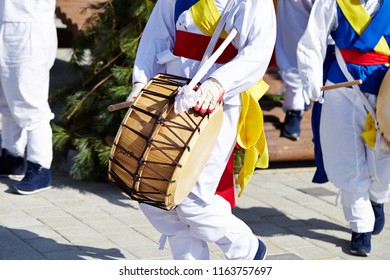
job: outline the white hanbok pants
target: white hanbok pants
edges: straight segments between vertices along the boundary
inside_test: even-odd
[[[227,201],[215,193],[220,178],[236,142],[236,128],[241,106],[225,105],[223,124],[214,149],[211,156],[194,189],[184,201],[173,210],[166,211],[140,202],[140,207],[153,226],[164,236],[168,238],[173,259],[189,259],[204,260],[209,259],[209,252],[207,243],[216,243],[221,249],[227,259],[253,259],[258,249],[258,240],[249,227],[242,221],[232,214],[231,207]]]
[[[389,201],[389,191],[390,185],[385,183],[380,183],[374,171],[376,163],[373,160],[373,150],[367,146],[361,134],[365,124],[367,113],[363,106],[363,102],[360,96],[353,89],[344,88],[325,92],[325,101],[322,106],[320,126],[320,137],[323,155],[325,170],[329,179],[335,186],[341,190],[341,199],[345,216],[353,232],[372,232],[375,220],[370,200],[376,203],[384,203]],[[368,95],[369,100],[372,105],[376,103],[376,97],[372,95]]]
[[[57,49],[57,39],[55,22],[53,16],[53,21],[47,22],[22,23],[12,22],[0,22],[0,68],[0,111],[2,115],[2,148],[6,149],[15,156],[24,156],[27,148],[27,159],[41,165],[46,168],[50,168],[52,157],[52,133],[50,122],[54,116],[49,106],[48,101],[50,70],[54,63]]]

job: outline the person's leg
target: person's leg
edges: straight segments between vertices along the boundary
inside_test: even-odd
[[[3,112],[2,117],[2,123],[1,140],[2,146],[0,158],[0,176],[10,177],[17,176],[24,176],[26,169],[25,150],[27,139],[27,135],[26,130],[24,130],[17,125],[12,117],[9,112]]]
[[[374,213],[369,196],[368,192],[352,192],[343,190],[341,193],[342,202],[345,219],[349,222],[352,232],[351,242],[351,246],[350,250],[352,254],[360,256],[369,256],[371,249],[371,236],[374,226],[375,218]]]
[[[288,71],[282,72],[281,76],[283,80],[285,91],[283,105],[283,111],[286,113],[283,126],[282,133],[284,136],[293,140],[299,140],[301,131],[301,123],[303,115],[305,108],[305,103],[302,92],[302,84],[298,74],[297,69],[291,69]]]
[[[371,186],[369,190],[369,197],[371,202],[375,217],[375,222],[372,234],[376,235],[380,233],[383,229],[385,224],[385,219],[384,204],[389,201],[390,195],[390,184],[388,183],[389,169],[390,168],[389,164],[389,154],[382,151],[377,156],[374,149],[367,147],[367,160],[368,162],[370,175],[372,182]]]
[[[342,190],[342,196],[344,215],[346,219],[349,223],[352,231],[351,246],[351,253],[358,255],[367,256],[371,249],[370,243],[371,235],[374,225],[374,215],[369,196],[369,189],[372,183],[370,178],[366,156],[366,149],[365,144],[361,135],[365,122],[366,114],[359,96],[352,90],[342,89],[325,92],[325,101],[322,105],[320,132],[321,141],[325,170],[330,181],[338,188]]]
[[[144,203],[139,203],[140,208],[149,221],[162,235],[163,239],[167,237],[169,242],[172,256],[176,260],[209,260],[209,250],[206,242],[195,237],[190,234],[189,226],[179,219],[175,209],[170,211],[163,210],[153,206],[148,205]]]
[[[221,248],[224,254],[227,259],[246,259],[253,260],[259,247],[259,241],[246,224],[232,214],[230,204],[217,194],[211,204],[207,204],[191,193],[188,198],[181,203],[176,209],[179,219],[189,226],[189,231],[192,236],[197,238],[206,242],[215,243]]]
[[[57,41],[55,25],[54,22],[30,23],[13,23],[7,24],[6,36],[18,40],[19,44],[15,45],[15,41],[11,41],[3,43],[7,53],[3,69],[7,74],[7,79],[2,79],[4,93],[15,121],[17,125],[27,131],[27,170],[24,178],[13,186],[18,193],[25,194],[31,194],[49,188],[51,181],[51,177],[50,166],[52,158],[52,150],[50,121],[54,116],[50,109],[48,101],[50,70],[55,60],[57,45]]]

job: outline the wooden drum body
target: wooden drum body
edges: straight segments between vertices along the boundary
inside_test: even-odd
[[[210,115],[201,115],[191,109],[186,113],[176,115],[174,111],[174,99],[179,87],[189,83],[188,79],[166,74],[159,74],[143,89],[135,102],[129,109],[120,126],[112,146],[109,164],[109,180],[119,187],[134,200],[167,210],[173,209],[184,200],[194,186],[212,152],[222,124],[223,114],[221,105]]]

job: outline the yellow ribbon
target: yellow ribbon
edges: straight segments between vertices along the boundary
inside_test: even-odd
[[[362,133],[362,137],[363,137],[366,143],[370,148],[374,148],[375,147],[377,134],[377,130],[375,126],[375,121],[373,117],[370,113],[368,113],[366,119],[364,129]],[[386,142],[388,147],[390,148],[390,142]]]
[[[263,124],[263,116],[261,108],[258,102],[268,89],[269,85],[262,79],[247,90],[241,93],[242,105],[242,109],[239,120],[237,131],[237,144],[245,150],[244,161],[239,173],[237,180],[241,190],[238,196],[240,197],[253,174],[255,168],[267,168],[269,163],[269,155]],[[194,5],[190,7],[190,12],[197,27],[206,35],[211,36],[213,33],[220,19],[220,13],[215,5],[215,1],[205,0],[200,0]],[[227,35],[224,30],[220,37],[225,39]]]
[[[375,124],[373,116],[369,113],[368,112],[366,119],[364,129],[362,133],[362,136],[369,147],[374,148],[376,141],[376,137],[377,131],[375,127]]]
[[[267,168],[269,163],[269,156],[266,138],[264,130],[264,120],[262,111],[259,102],[260,98],[265,94],[269,87],[262,79],[259,82],[241,94],[242,104],[242,108],[238,126],[237,144],[241,147],[245,149],[244,161],[237,178],[238,183],[240,186],[241,190],[238,196],[240,197],[251,178],[256,167],[257,168]]]

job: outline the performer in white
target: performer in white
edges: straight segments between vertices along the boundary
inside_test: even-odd
[[[55,60],[57,48],[57,38],[55,22],[55,16],[56,0],[2,0],[0,5],[0,109],[2,116],[2,154],[0,160],[0,176],[19,175],[25,175],[22,180],[14,185],[15,190],[22,194],[31,194],[49,188],[51,181],[52,141],[52,133],[50,122],[54,116],[48,104],[49,82],[49,72]]]
[[[230,204],[215,192],[229,157],[235,146],[237,137],[237,126],[241,110],[241,93],[256,84],[264,75],[272,55],[276,34],[276,22],[272,0],[237,0],[228,14],[224,31],[228,34],[235,28],[238,32],[232,43],[233,48],[227,61],[217,61],[203,78],[197,92],[200,96],[194,108],[202,113],[211,112],[219,99],[223,98],[224,118],[221,131],[209,161],[189,196],[172,211],[166,211],[141,203],[140,207],[152,224],[168,239],[174,259],[209,259],[208,242],[216,243],[222,250],[227,259],[264,259],[267,251],[265,244],[256,237],[245,223],[232,214]],[[190,1],[158,0],[144,31],[138,50],[133,72],[134,92],[130,93],[129,99],[138,94],[139,90],[153,77],[160,72],[191,78],[197,73],[200,61],[187,52],[193,46],[199,47],[201,43],[197,36],[212,36],[208,33],[215,24],[227,4],[227,0],[210,0]],[[177,46],[180,36],[190,36],[185,39],[186,45]]]
[[[371,235],[380,233],[384,226],[384,203],[389,201],[390,161],[388,146],[378,143],[382,136],[374,130],[374,140],[369,138],[371,125],[370,121],[375,114],[374,110],[380,85],[388,69],[389,55],[390,21],[388,14],[390,7],[389,1],[373,0],[364,1],[354,0],[315,0],[307,28],[298,45],[298,66],[303,85],[303,91],[306,98],[323,103],[319,129],[325,170],[328,178],[340,191],[345,219],[349,222],[352,232],[350,253],[360,256],[369,256],[371,249]],[[335,43],[336,47],[336,57],[332,62],[327,73],[322,72],[327,48],[327,39],[330,34]],[[320,92],[323,80],[323,74],[327,76],[327,85],[361,79],[361,86],[345,87]]]
[[[275,57],[279,73],[283,83],[281,90],[284,90],[284,94],[283,111],[286,113],[282,132],[284,136],[293,140],[299,140],[301,129],[301,122],[305,108],[305,101],[302,94],[302,83],[299,76],[297,64],[297,56],[296,51],[298,42],[306,28],[313,2],[313,0],[277,0],[277,35],[275,49]]]

